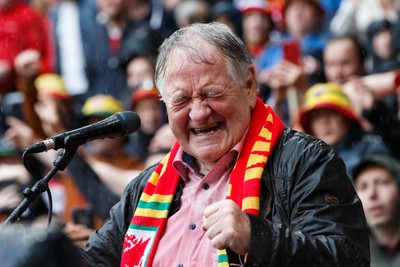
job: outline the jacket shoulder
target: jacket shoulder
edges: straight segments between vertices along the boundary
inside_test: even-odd
[[[281,173],[285,171],[286,173],[299,175],[301,171],[311,167],[314,164],[333,161],[345,170],[345,167],[343,162],[335,150],[323,141],[312,136],[286,127],[281,137],[272,154],[270,159],[276,174]]]

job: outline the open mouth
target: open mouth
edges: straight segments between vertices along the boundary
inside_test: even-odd
[[[193,129],[191,130],[194,134],[199,135],[213,134],[214,133],[222,126],[222,122],[219,122],[207,128],[197,129]]]

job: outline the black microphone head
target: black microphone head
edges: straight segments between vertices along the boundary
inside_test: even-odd
[[[26,153],[38,153],[46,151],[50,149],[56,149],[70,147],[76,147],[88,141],[105,138],[113,138],[117,136],[126,136],[140,129],[141,123],[139,116],[134,111],[125,111],[123,112],[119,112],[100,121],[86,126],[57,135],[35,144],[27,148]]]
[[[136,113],[132,111],[125,111],[114,114],[119,120],[120,120],[122,128],[121,129],[121,136],[125,136],[130,134],[136,131],[140,128],[141,124],[141,122],[140,118],[137,113]]]

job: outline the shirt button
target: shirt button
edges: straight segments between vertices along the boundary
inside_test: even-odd
[[[193,230],[196,228],[196,224],[195,223],[191,223],[189,226],[190,229]]]
[[[204,190],[208,190],[210,188],[209,184],[206,183],[202,185],[202,186]]]

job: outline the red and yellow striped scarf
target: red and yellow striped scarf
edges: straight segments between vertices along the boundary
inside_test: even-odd
[[[125,237],[122,255],[121,267],[152,266],[152,262],[165,225],[173,197],[180,177],[177,171],[172,167],[172,163],[180,146],[177,142],[170,151],[155,169],[145,187]],[[234,201],[244,212],[255,215],[259,215],[261,177],[268,159],[275,145],[279,140],[284,128],[283,123],[270,107],[264,104],[261,99],[257,99],[257,103],[251,117],[250,127],[242,150],[230,177],[226,198]],[[218,253],[218,267],[229,266],[226,251],[221,249]]]

